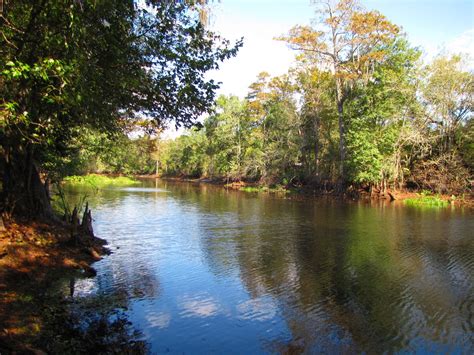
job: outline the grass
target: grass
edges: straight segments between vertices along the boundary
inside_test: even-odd
[[[288,190],[281,186],[272,187],[264,186],[255,187],[251,186],[244,186],[239,189],[240,191],[249,192],[261,192],[280,193],[285,193],[289,192]]]
[[[93,174],[83,176],[70,176],[65,178],[64,181],[69,184],[75,186],[91,186],[97,188],[108,186],[127,186],[135,184],[139,182],[129,177],[122,176],[118,177],[110,177],[101,175]]]
[[[449,205],[449,201],[441,199],[439,195],[432,195],[431,192],[426,191],[422,191],[418,196],[414,198],[408,198],[404,200],[405,204],[410,206],[435,207],[445,207]]]

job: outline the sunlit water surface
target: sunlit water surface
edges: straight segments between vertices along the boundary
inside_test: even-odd
[[[113,253],[94,265],[98,272],[97,278],[78,281],[75,286],[75,297],[80,303],[98,295],[124,308],[129,319],[147,342],[151,353],[314,353],[404,351],[473,353],[474,346],[474,214],[468,210],[446,208],[422,209],[387,203],[353,203],[307,198],[291,198],[279,196],[228,191],[220,187],[148,180],[137,187],[105,189],[88,196],[93,209],[95,234],[108,241]],[[78,197],[84,192],[71,190],[69,195]]]

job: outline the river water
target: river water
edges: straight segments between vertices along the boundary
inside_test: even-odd
[[[95,234],[107,240],[113,253],[94,265],[98,272],[97,278],[76,281],[74,297],[80,303],[99,296],[116,302],[148,345],[150,353],[262,353],[419,352],[473,353],[474,346],[474,213],[466,209],[438,208],[421,209],[400,204],[351,202],[228,191],[221,187],[148,180],[134,187],[104,189],[87,196],[93,210]],[[80,196],[84,191],[69,190],[70,197]]]

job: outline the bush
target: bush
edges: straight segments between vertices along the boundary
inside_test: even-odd
[[[444,154],[426,161],[422,161],[416,164],[412,171],[412,179],[407,183],[413,184],[419,188],[434,191],[441,194],[461,194],[469,190],[470,173],[463,163],[459,156],[455,152],[450,154]]]

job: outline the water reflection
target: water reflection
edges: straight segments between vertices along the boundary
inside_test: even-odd
[[[99,272],[97,278],[82,285],[82,296],[104,294],[123,299],[128,309],[127,314],[137,328],[141,329],[151,345],[151,352],[217,352],[330,352],[353,351],[377,352],[416,351],[465,352],[474,350],[472,335],[474,328],[474,221],[472,212],[447,209],[423,210],[391,204],[344,203],[332,200],[292,199],[230,191],[209,185],[181,184],[151,181],[138,188],[105,190],[90,197],[96,218],[94,227],[100,237],[108,239],[114,254],[95,265]]]

